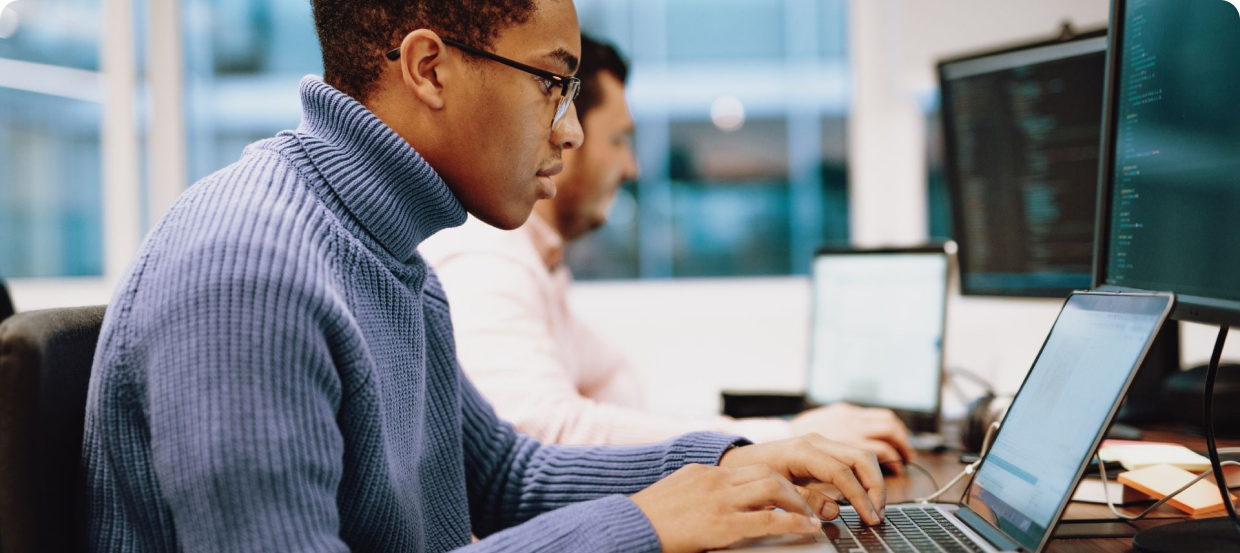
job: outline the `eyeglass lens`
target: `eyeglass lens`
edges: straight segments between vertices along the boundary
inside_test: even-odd
[[[576,79],[569,81],[567,93],[561,96],[552,123],[552,130],[557,130],[569,108],[577,95],[580,84]]]

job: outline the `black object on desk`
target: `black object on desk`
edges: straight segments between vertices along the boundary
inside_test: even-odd
[[[1189,423],[1199,427],[1202,423],[1202,414],[1204,398],[1202,394],[1207,366],[1201,366],[1172,375],[1164,381],[1163,402],[1169,412],[1175,414],[1177,422]],[[1217,434],[1229,437],[1240,437],[1240,365],[1221,365],[1216,376],[1214,393],[1215,427]]]
[[[801,394],[751,393],[722,392],[723,414],[730,417],[737,418],[772,417],[788,417],[796,415],[807,408],[806,397]]]
[[[1139,532],[1138,528],[1127,521],[1112,519],[1084,519],[1080,520],[1063,520],[1056,527],[1051,539],[1077,539],[1133,537]]]

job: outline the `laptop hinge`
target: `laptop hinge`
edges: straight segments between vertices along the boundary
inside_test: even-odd
[[[1021,547],[966,506],[963,506],[958,509],[954,513],[964,524],[987,540],[997,549],[1004,551],[1024,551]]]

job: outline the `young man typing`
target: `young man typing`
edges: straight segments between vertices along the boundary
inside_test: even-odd
[[[552,197],[562,153],[581,146],[582,135],[572,103],[580,44],[575,10],[570,0],[313,0],[326,77],[301,81],[302,125],[248,147],[239,161],[189,188],[151,232],[114,295],[99,343],[89,391],[83,457],[88,546],[95,551],[441,551],[465,547],[480,551],[693,551],[724,546],[746,536],[816,530],[813,516],[834,517],[836,505],[806,480],[837,486],[870,523],[881,517],[885,491],[874,454],[815,436],[759,446],[718,434],[691,434],[648,447],[546,447],[499,420],[458,368],[447,301],[436,277],[417,251],[422,240],[472,216],[503,229],[525,222],[536,199]]]

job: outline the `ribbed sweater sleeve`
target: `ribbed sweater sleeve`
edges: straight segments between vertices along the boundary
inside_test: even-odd
[[[638,446],[572,446],[546,445],[516,432],[509,423],[498,420],[490,406],[467,379],[462,382],[462,405],[465,427],[466,472],[474,530],[478,536],[488,536],[502,529],[510,528],[475,545],[482,549],[508,550],[507,544],[540,544],[555,550],[626,551],[660,551],[660,545],[648,520],[626,496],[638,492],[689,463],[715,465],[729,445],[747,442],[738,437],[707,433],[688,434],[667,442]]]
[[[129,361],[146,368],[151,457],[155,483],[168,508],[180,551],[256,551],[321,552],[349,550],[341,538],[336,494],[343,474],[344,441],[335,417],[342,398],[341,382],[333,362],[330,307],[321,285],[329,280],[307,255],[311,251],[330,255],[332,243],[320,219],[301,215],[253,220],[253,209],[199,211],[220,220],[186,220],[187,228],[210,229],[214,225],[241,230],[231,248],[218,247],[218,240],[196,245],[193,232],[160,235],[183,243],[166,245],[159,266],[141,280],[143,300],[128,318],[136,337]],[[272,186],[264,201],[296,204],[293,187]],[[286,239],[308,244],[307,248],[286,249]],[[235,220],[249,216],[252,222],[240,224]]]

